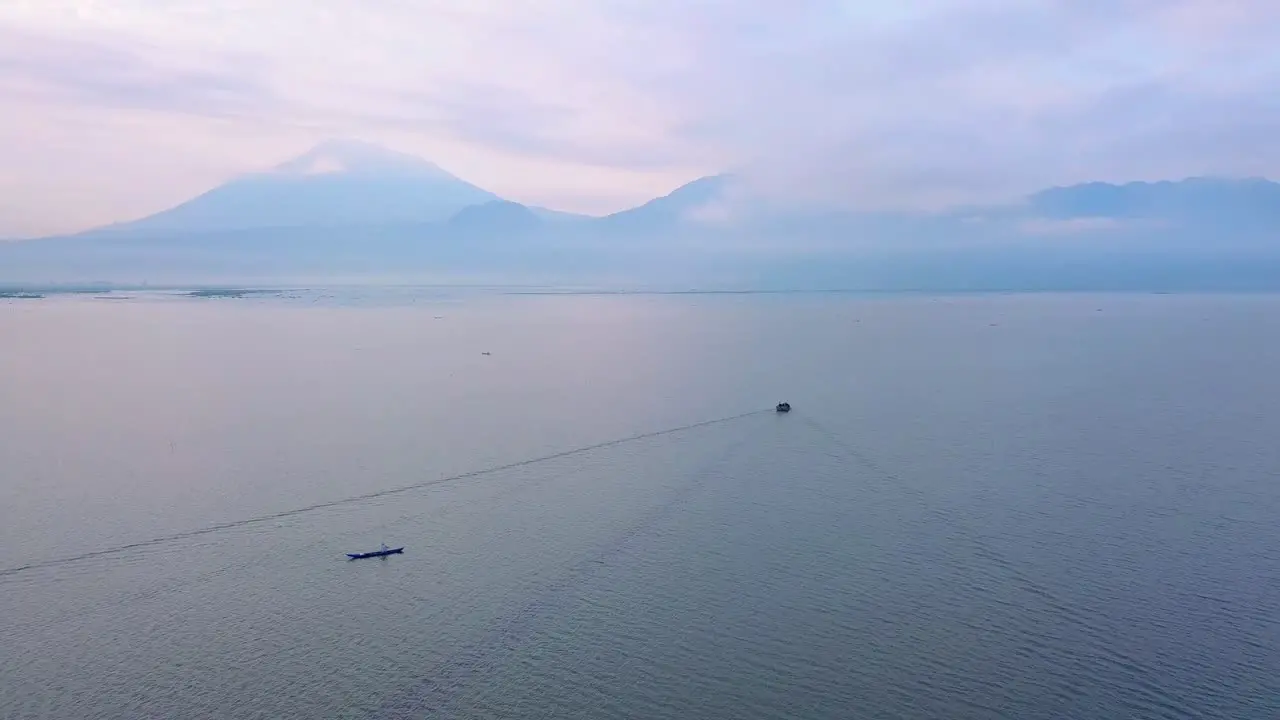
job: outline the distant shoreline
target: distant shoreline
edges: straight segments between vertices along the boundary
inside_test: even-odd
[[[885,297],[1020,295],[1276,295],[1280,290],[1254,289],[1058,288],[977,287],[961,288],[751,288],[540,287],[491,285],[479,286],[464,285],[341,284],[295,285],[174,285],[170,286],[122,285],[109,287],[69,285],[0,285],[0,299],[46,299],[69,296],[86,296],[100,300],[125,300],[136,294],[160,295],[188,299],[229,299],[272,298],[297,299],[303,295],[328,296],[332,293],[371,292],[465,292],[479,296],[500,297],[531,297],[694,296],[778,296],[827,295]]]

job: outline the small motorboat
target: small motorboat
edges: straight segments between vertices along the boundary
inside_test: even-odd
[[[348,558],[352,560],[374,557],[381,557],[396,554],[402,554],[405,547],[389,548],[384,542],[379,550],[361,553],[347,553]]]
[[[785,413],[790,412],[791,408],[790,404],[787,402],[780,402],[776,407],[776,412],[781,413]]]

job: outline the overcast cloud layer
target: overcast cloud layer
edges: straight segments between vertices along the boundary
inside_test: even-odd
[[[1081,181],[1174,178],[1191,175],[1280,176],[1280,3],[1275,0],[593,0],[270,0],[0,0],[0,236],[59,232],[135,217],[175,204],[237,174],[271,166],[330,136],[359,137],[425,156],[470,181],[518,201],[599,214],[637,203],[695,177],[724,170],[740,170],[754,189],[782,200],[871,208],[924,207],[1008,198],[1043,186]]]

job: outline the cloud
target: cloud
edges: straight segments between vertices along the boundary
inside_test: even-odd
[[[270,112],[274,99],[269,89],[259,80],[258,68],[249,58],[212,54],[185,57],[176,62],[155,57],[156,48],[115,46],[91,41],[39,35],[0,27],[0,92],[11,101],[64,103],[87,109],[122,109],[169,112],[215,117],[233,116],[244,111]]]
[[[522,201],[599,213],[644,200],[702,174],[732,169],[750,186],[741,199],[867,208],[934,207],[1007,198],[1046,185],[1097,179],[1123,180],[1210,174],[1280,175],[1280,102],[1273,91],[1280,79],[1280,2],[1257,0],[391,0],[357,4],[339,0],[16,0],[0,6],[0,100],[18,111],[0,120],[0,194],[33,196],[15,206],[56,206],[59,185],[107,183],[121,156],[165,157],[132,177],[132,196],[121,192],[116,214],[232,174],[269,166],[329,135],[359,136],[423,154],[462,176]],[[86,173],[73,183],[53,168],[69,166],[74,156]]]
[[[868,33],[851,24],[827,31],[826,41],[766,53],[748,52],[742,43],[719,51],[737,71],[741,83],[719,86],[724,70],[698,80],[682,107],[697,107],[700,137],[727,145],[727,152],[745,163],[764,193],[805,201],[861,207],[930,207],[1004,197],[1046,185],[1096,179],[1127,179],[1211,173],[1276,173],[1280,151],[1264,132],[1280,120],[1273,93],[1279,67],[1276,23],[1267,34],[1241,23],[1219,21],[1211,32],[1193,33],[1195,12],[1210,13],[1216,3],[987,2],[935,4],[932,12]],[[1273,6],[1254,1],[1259,17],[1277,15]],[[1246,80],[1238,74],[1245,66],[1252,70]]]
[[[552,162],[568,159],[581,164],[658,170],[684,166],[697,157],[675,143],[657,142],[643,133],[632,135],[595,132],[583,119],[579,110],[569,104],[546,102],[520,88],[504,88],[485,82],[458,83],[443,80],[432,90],[401,93],[387,99],[387,105],[399,111],[375,116],[356,116],[353,120],[389,128],[437,132],[500,152]]]

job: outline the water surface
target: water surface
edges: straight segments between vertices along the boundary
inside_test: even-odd
[[[1270,719],[1280,714],[1280,549],[1279,421],[1280,298],[1235,296],[514,296],[453,292],[366,293],[351,291],[199,299],[143,294],[115,303],[88,297],[0,301],[0,632],[0,718],[215,717],[1195,718]],[[342,554],[388,542],[408,549],[388,560],[345,562]],[[787,416],[768,411],[783,398],[796,408]]]

